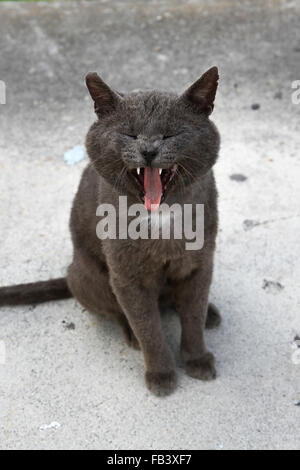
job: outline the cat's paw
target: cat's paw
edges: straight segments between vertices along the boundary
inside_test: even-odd
[[[207,314],[206,323],[205,327],[208,329],[212,329],[217,327],[221,324],[222,318],[220,313],[218,309],[214,304],[210,303],[208,306]]]
[[[145,378],[148,389],[154,394],[158,396],[165,396],[170,394],[176,389],[177,380],[175,371],[167,372],[152,372],[146,371]]]
[[[194,378],[207,381],[216,379],[216,375],[215,360],[213,354],[207,351],[204,355],[199,358],[187,360],[185,363],[185,367],[187,374]]]

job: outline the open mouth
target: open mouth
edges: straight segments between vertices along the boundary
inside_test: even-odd
[[[145,206],[147,210],[158,210],[159,206],[164,199],[166,191],[170,183],[174,177],[177,167],[176,163],[172,168],[168,169],[156,168],[151,167],[137,168],[132,170],[131,172],[133,176],[139,187],[142,196],[144,201]]]

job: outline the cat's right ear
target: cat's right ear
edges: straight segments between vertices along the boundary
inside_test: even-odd
[[[99,118],[110,113],[115,109],[120,98],[98,75],[97,73],[89,73],[86,77],[86,84],[90,94],[94,102],[94,108],[96,113]]]
[[[196,111],[205,113],[210,116],[214,108],[214,102],[217,89],[219,76],[217,67],[212,67],[207,71],[192,85],[188,88],[182,96],[185,102],[190,103]]]

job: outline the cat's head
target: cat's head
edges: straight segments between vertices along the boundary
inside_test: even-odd
[[[87,74],[86,82],[93,101],[98,119],[89,130],[86,141],[88,154],[99,174],[121,193],[135,195],[138,201],[143,201],[148,209],[156,209],[171,191],[182,191],[199,180],[216,163],[219,147],[219,133],[209,118],[214,106],[214,101],[218,83],[218,69],[214,67],[209,70],[180,96],[171,93],[154,91],[122,94],[113,90],[95,73]]]

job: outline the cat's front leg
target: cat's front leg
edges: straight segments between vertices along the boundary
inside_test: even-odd
[[[216,374],[215,363],[213,354],[206,350],[204,334],[207,312],[209,288],[211,281],[211,274],[209,266],[205,273],[200,269],[194,272],[186,279],[177,285],[176,300],[177,308],[180,314],[182,330],[181,343],[181,353],[184,363],[186,371],[192,377],[202,380],[211,380],[216,378]]]
[[[176,388],[176,376],[173,358],[165,341],[162,330],[157,298],[157,293],[153,291],[135,284],[131,286],[119,277],[112,280],[112,286],[119,303],[123,310],[143,352],[146,366],[145,380],[150,391],[159,396],[168,395]]]

